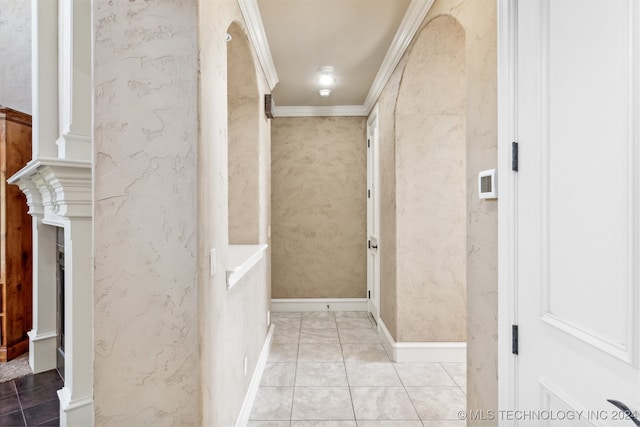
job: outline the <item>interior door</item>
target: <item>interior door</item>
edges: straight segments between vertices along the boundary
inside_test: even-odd
[[[640,412],[640,319],[639,314],[640,210],[640,39],[639,26],[640,2],[632,0],[518,0],[517,5],[517,104],[516,132],[519,145],[519,162],[517,176],[517,259],[516,263],[518,342],[516,404],[519,410],[548,410],[516,421],[516,425],[557,425],[634,426],[606,399],[617,399]]]
[[[378,130],[378,116],[376,107],[369,117],[367,123],[367,290],[369,311],[377,323],[379,317],[380,297],[379,293],[380,285],[380,216],[379,193]]]

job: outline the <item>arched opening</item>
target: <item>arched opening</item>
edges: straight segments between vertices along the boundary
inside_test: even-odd
[[[228,240],[230,245],[238,245],[255,244],[259,242],[259,135],[260,95],[256,78],[256,70],[248,38],[240,25],[234,22],[229,27],[226,33],[230,36],[227,45],[227,79],[228,115]]]
[[[466,229],[467,208],[466,139],[466,82],[465,31],[452,16],[439,16],[429,22],[417,37],[406,63],[396,105],[397,267],[398,311],[406,314],[398,318],[398,341],[441,342],[458,342],[466,340]],[[417,324],[425,325],[424,329],[410,326]]]

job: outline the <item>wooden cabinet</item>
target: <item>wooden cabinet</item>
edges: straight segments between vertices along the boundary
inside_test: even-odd
[[[28,351],[29,341],[27,334],[32,328],[32,222],[24,194],[17,186],[7,184],[7,179],[24,167],[27,162],[31,160],[31,117],[26,114],[0,106],[0,262],[1,266],[0,279],[0,362],[10,360]]]

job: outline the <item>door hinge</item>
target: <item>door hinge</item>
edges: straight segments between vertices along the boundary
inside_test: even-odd
[[[368,299],[372,298],[371,297],[371,292],[369,289],[368,294]]]
[[[512,142],[512,171],[518,171],[519,164],[518,155],[518,143],[516,142]]]
[[[367,198],[371,198],[371,192],[368,188],[367,193]]]
[[[518,333],[518,325],[512,325],[512,354],[518,355],[518,349],[519,345],[518,340],[519,340]]]
[[[368,249],[371,249],[371,240],[368,240]]]
[[[370,145],[370,139],[367,139],[367,146],[369,149]]]

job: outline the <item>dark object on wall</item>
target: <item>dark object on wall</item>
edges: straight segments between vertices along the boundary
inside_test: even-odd
[[[272,119],[274,118],[273,114],[273,110],[275,106],[275,103],[273,99],[271,94],[265,94],[265,114],[267,118]]]
[[[8,108],[0,107],[0,244],[1,248],[0,297],[0,362],[8,361],[28,351],[30,342],[27,334],[32,328],[32,220],[29,214],[26,198],[18,186],[6,184],[7,179],[17,172],[31,160],[31,116]]]

